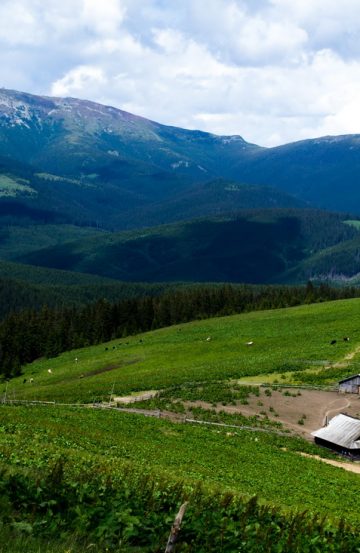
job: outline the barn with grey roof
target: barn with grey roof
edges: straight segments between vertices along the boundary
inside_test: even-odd
[[[311,433],[314,437],[317,444],[334,450],[344,454],[348,454],[360,457],[360,419],[343,414],[339,414],[330,420],[329,424],[323,428],[322,428]]]
[[[354,393],[359,394],[360,392],[360,374],[356,374],[356,375],[351,376],[344,379],[339,382],[339,387],[338,385],[339,392],[346,393]]]

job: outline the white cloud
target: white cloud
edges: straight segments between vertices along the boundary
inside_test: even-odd
[[[73,69],[62,78],[54,82],[52,86],[51,93],[55,96],[68,96],[77,94],[84,98],[84,93],[87,89],[91,89],[94,92],[107,83],[107,82],[102,69],[97,67],[87,66],[81,66]]]
[[[165,123],[227,134],[241,134],[249,141],[270,145],[322,134],[360,132],[360,114],[357,106],[360,90],[360,13],[357,0],[266,0],[184,0],[177,2],[162,0],[66,0],[2,0],[0,7],[0,60],[4,86],[40,93],[77,96],[107,103]]]
[[[95,33],[106,36],[113,35],[117,32],[124,18],[125,10],[118,0],[107,0],[104,2],[97,0],[83,0],[83,6],[81,14],[81,21]]]
[[[199,0],[188,4],[189,12],[184,14],[183,27],[191,30],[199,41],[204,42],[210,50],[226,61],[238,64],[258,63],[262,65],[293,56],[298,48],[307,41],[307,33],[292,20],[279,14],[277,18],[271,19],[268,10],[251,12],[244,2],[213,0]]]
[[[39,44],[41,42],[42,32],[37,23],[36,18],[30,7],[25,5],[20,1],[5,1],[0,6],[0,44],[2,43],[10,46],[10,48],[16,46],[23,46]]]

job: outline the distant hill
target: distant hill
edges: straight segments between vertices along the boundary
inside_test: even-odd
[[[341,247],[349,241],[358,240],[359,230],[343,222],[344,217],[339,214],[305,209],[268,209],[244,211],[234,215],[199,219],[188,222],[114,234],[101,234],[32,252],[18,257],[18,261],[36,265],[100,275],[127,281],[138,281],[157,282],[161,281],[269,283],[287,281],[295,282],[304,280],[303,264],[326,249]],[[290,271],[291,278],[287,277]]]
[[[166,291],[174,289],[181,289],[184,285],[180,283],[141,283],[123,282],[95,275],[85,274],[33,266],[4,261],[0,261],[0,319],[11,312],[15,312],[25,309],[38,309],[43,306],[54,307],[72,306],[76,307],[91,303],[97,300],[103,299],[114,302],[126,299],[148,296],[156,296]]]
[[[331,136],[297,142],[273,148],[252,151],[248,159],[239,159],[237,166],[233,170],[238,179],[248,183],[272,185],[302,200],[322,208],[338,211],[344,211],[360,213],[360,190],[359,186],[360,172],[360,135],[345,135],[343,136]]]
[[[283,275],[283,282],[293,282],[294,278],[304,281],[311,279],[332,282],[342,284],[351,284],[358,285],[360,278],[360,234],[354,238],[316,252],[308,258],[303,260],[289,271]]]
[[[291,208],[309,207],[307,203],[275,188],[264,186],[248,185],[225,179],[216,179],[209,182],[195,184],[192,188],[175,194],[172,198],[162,202],[152,204],[148,207],[139,210],[140,220],[146,221],[148,225],[154,225],[188,220],[193,218],[237,212],[241,209]],[[131,216],[128,220],[124,214],[121,219],[131,225]]]

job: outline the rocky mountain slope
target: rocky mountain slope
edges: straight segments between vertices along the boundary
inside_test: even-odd
[[[246,142],[241,136],[222,136],[165,126],[114,108],[71,98],[49,98],[0,89],[0,196],[3,213],[14,216],[17,211],[22,215],[24,208],[30,218],[46,218],[48,222],[69,222],[77,224],[92,224],[120,229],[172,221],[187,217],[212,214],[233,209],[256,207],[297,207],[305,204],[284,192],[266,188],[257,189],[241,188],[245,181],[237,180],[237,164],[264,149]],[[36,206],[42,213],[28,212]]]

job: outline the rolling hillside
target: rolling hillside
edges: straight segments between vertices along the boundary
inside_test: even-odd
[[[12,544],[24,544],[23,532],[27,532],[26,543],[27,551],[66,551],[64,541],[72,537],[71,552],[82,553],[94,543],[99,550],[105,543],[109,551],[118,551],[120,537],[123,553],[162,551],[172,522],[181,504],[186,500],[189,504],[177,547],[184,551],[230,551],[239,546],[239,534],[244,551],[258,553],[260,542],[269,551],[303,551],[313,541],[322,552],[357,552],[359,475],[349,471],[349,464],[304,439],[303,425],[308,413],[304,390],[288,388],[290,383],[305,381],[309,374],[328,385],[356,369],[360,352],[359,299],[244,314],[184,324],[65,353],[54,359],[40,359],[25,367],[21,376],[1,385],[0,426],[2,500],[6,507],[3,528],[12,531]],[[290,406],[300,404],[301,421],[291,431],[282,425],[277,406],[281,403]],[[161,392],[159,397],[134,404],[130,414],[121,405],[122,396],[146,390]],[[274,386],[263,388],[248,384],[252,380],[271,382]],[[205,542],[198,526],[212,529]],[[147,525],[146,542],[141,534],[145,519]],[[327,401],[334,408],[334,397],[330,391]],[[250,403],[255,406],[256,414],[248,415]],[[46,533],[47,545],[38,542]],[[40,400],[51,402],[42,406],[35,403]],[[279,379],[281,388],[274,385]]]
[[[356,240],[359,230],[344,223],[345,216],[312,210],[267,210],[242,211],[231,216],[203,219],[131,232],[110,234],[98,234],[91,237],[15,256],[16,261],[42,266],[94,274],[127,281],[145,281],[150,282],[173,281],[271,283],[288,279],[289,271],[293,271],[291,282],[302,281],[308,273],[302,272],[301,263],[327,248],[337,247],[341,250],[341,244],[352,239]]]
[[[135,391],[169,388],[194,384],[221,382],[246,377],[250,379],[259,376],[266,380],[266,375],[287,373],[294,382],[301,381],[302,376],[343,359],[349,352],[353,352],[360,343],[360,299],[350,299],[277,310],[253,312],[234,316],[210,319],[161,329],[141,335],[131,336],[108,343],[62,354],[58,357],[50,359],[41,359],[23,368],[23,376],[13,379],[8,383],[7,391],[18,399],[27,398],[47,400],[91,402],[95,400],[106,399],[113,384],[113,394],[122,396]],[[353,373],[356,369],[360,353],[356,353],[344,366],[338,368],[339,375]],[[334,376],[327,368],[323,374],[329,374],[330,383]],[[339,342],[335,347],[330,343],[335,337]],[[23,381],[24,377],[34,379],[33,383]],[[351,337],[349,342],[341,340],[343,336]],[[254,342],[252,347],[245,345],[249,340]],[[0,393],[5,393],[6,387],[3,383]],[[221,383],[216,395],[221,396]],[[49,375],[49,367],[53,374]],[[319,381],[323,380],[320,373]]]

